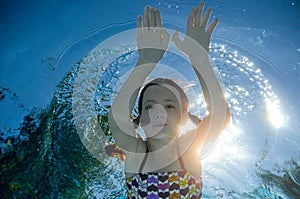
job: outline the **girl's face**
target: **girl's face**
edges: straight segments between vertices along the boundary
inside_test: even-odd
[[[174,138],[174,136],[177,136],[178,130],[181,124],[181,120],[182,112],[181,103],[182,105],[180,94],[176,89],[171,86],[167,85],[152,85],[146,89],[143,99],[142,103],[141,126],[145,132],[145,133],[148,138],[155,139]]]

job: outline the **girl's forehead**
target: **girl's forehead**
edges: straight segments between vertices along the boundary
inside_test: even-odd
[[[175,88],[172,86],[165,84],[161,85],[153,85],[149,87],[145,90],[144,97],[143,101],[145,101],[149,99],[172,99],[178,101],[176,100],[180,99],[180,95],[176,88]]]

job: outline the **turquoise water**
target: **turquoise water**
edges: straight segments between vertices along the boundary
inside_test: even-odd
[[[134,29],[136,16],[143,13],[144,5],[149,4],[161,10],[165,26],[172,30],[178,29],[183,32],[188,11],[198,2],[164,1],[159,2],[139,1],[134,4],[124,1],[83,3],[78,1],[73,4],[32,1],[31,3],[2,1],[0,5],[1,12],[1,55],[0,92],[1,164],[1,195],[6,198],[125,198],[125,189],[121,161],[107,157],[102,146],[113,141],[108,128],[106,114],[111,101],[127,73],[134,66],[137,56],[133,39],[123,40],[124,31]],[[222,84],[232,115],[232,123],[222,135],[212,153],[203,160],[204,198],[298,198],[300,194],[299,157],[299,95],[298,90],[300,82],[299,37],[299,3],[291,1],[258,2],[252,1],[241,3],[234,1],[227,3],[212,1],[205,2],[214,9],[213,15],[221,19],[213,38],[210,55],[214,70]],[[186,68],[190,66],[182,56],[170,51],[161,62],[162,66],[168,66],[175,70],[171,75],[177,75],[188,88],[192,112],[201,115],[205,113],[203,108],[198,113],[194,106],[201,102],[201,93],[193,76]],[[122,37],[113,44],[110,42],[117,33]],[[112,46],[103,48],[100,44],[104,41],[109,41]],[[168,74],[158,70],[154,76]]]

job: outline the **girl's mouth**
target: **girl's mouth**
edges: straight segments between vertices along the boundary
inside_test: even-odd
[[[152,127],[161,128],[167,126],[169,124],[156,124],[151,126],[154,126]]]

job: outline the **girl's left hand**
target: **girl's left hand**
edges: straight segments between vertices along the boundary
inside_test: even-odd
[[[188,45],[193,41],[196,42],[202,46],[206,51],[207,53],[209,50],[209,46],[212,32],[213,32],[218,22],[218,19],[215,19],[206,30],[206,26],[211,14],[212,10],[211,8],[208,8],[202,19],[202,13],[204,6],[204,2],[200,2],[199,6],[192,8],[188,17],[186,31],[186,35],[183,41],[181,41],[178,37],[178,31],[175,32],[172,38],[172,39],[178,48],[184,52],[191,56],[190,53],[191,53],[188,49],[192,47]],[[191,41],[186,41],[189,40]]]

